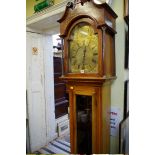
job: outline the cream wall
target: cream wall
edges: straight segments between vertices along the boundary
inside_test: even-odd
[[[26,17],[28,17],[32,15],[33,15],[34,12],[33,7],[35,4],[35,0],[26,0]]]
[[[124,82],[127,77],[128,79],[128,70],[127,72],[124,68],[124,63],[125,45],[125,31],[124,14],[124,0],[113,0],[112,8],[116,13],[118,16],[118,18],[116,20],[116,29],[117,33],[115,36],[115,44],[116,62],[116,73],[117,79],[113,82],[112,86],[111,102],[111,106],[117,107],[120,108],[121,113],[120,116],[122,120],[123,118],[124,99]],[[112,137],[111,135],[111,153],[119,153],[119,135],[116,136],[118,137]]]
[[[34,11],[34,6],[36,2],[34,1],[36,0],[26,0],[26,17],[29,17],[33,15]],[[54,4],[57,4],[63,1],[64,0],[54,0]]]

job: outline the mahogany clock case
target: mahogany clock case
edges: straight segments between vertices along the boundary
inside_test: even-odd
[[[107,3],[97,4],[92,0],[75,0],[74,3],[69,2],[63,15],[58,21],[60,24],[60,37],[62,38],[64,50],[63,54],[63,74],[60,79],[65,81],[67,91],[69,95],[70,121],[70,131],[71,153],[110,153],[110,118],[107,112],[109,111],[110,107],[111,86],[111,82],[116,78],[115,71],[115,21],[117,17],[116,13],[115,13]]]

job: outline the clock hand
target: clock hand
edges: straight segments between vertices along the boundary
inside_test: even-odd
[[[85,64],[85,56],[86,50],[86,46],[85,46],[83,58],[82,65],[82,69],[85,69],[84,62]]]

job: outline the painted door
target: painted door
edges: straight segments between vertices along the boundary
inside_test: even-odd
[[[32,152],[38,149],[46,144],[46,133],[47,135],[46,126],[46,114],[45,109],[46,111],[45,102],[44,83],[44,73],[43,54],[43,40],[42,35],[34,33],[31,33],[27,32],[27,45],[26,49],[27,53],[27,87],[28,103],[27,101],[28,113],[29,131],[31,151]]]
[[[46,125],[47,139],[47,143],[51,141],[56,138],[57,134],[56,133],[55,113],[54,96],[54,79],[53,62],[53,54],[52,49],[53,51],[52,39],[52,35],[44,34],[43,37],[43,41],[44,57],[43,62],[44,66],[45,88],[45,98],[46,116]]]

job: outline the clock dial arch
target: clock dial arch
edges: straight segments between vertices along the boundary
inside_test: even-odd
[[[72,19],[72,23],[69,22],[67,28],[66,32],[65,30],[65,35],[61,35],[62,38],[64,38],[64,61],[64,75],[66,75],[68,77],[80,76],[83,77],[97,77],[102,76],[104,71],[102,67],[103,65],[103,48],[104,41],[102,28],[101,28],[96,20],[96,19],[93,18],[88,16],[89,15],[86,15],[82,17],[84,18],[77,18],[73,20]],[[91,43],[89,48],[87,46],[86,50],[88,50],[90,47],[96,49],[93,49],[93,57],[91,63],[92,64],[85,64],[86,61],[86,63],[90,61],[91,55],[88,58],[88,52],[86,52],[86,55],[87,59],[83,61],[86,67],[82,67],[82,61],[76,59],[76,50],[78,49],[80,54],[80,52],[81,49],[79,48],[85,48],[81,46],[84,45],[82,41],[78,44],[75,43],[71,44],[69,43],[72,41],[71,34],[74,28],[79,24],[82,24],[80,23],[84,23],[89,26],[93,30],[94,34],[98,40],[98,44],[94,45],[93,40]],[[72,68],[74,68],[72,72],[71,71],[70,66],[72,62],[72,65],[76,65]],[[72,53],[70,53],[70,46],[73,46],[72,51]],[[87,45],[90,43],[87,41],[84,43]],[[97,64],[94,68],[94,65],[97,61]],[[70,60],[70,56],[72,56],[72,60]],[[94,42],[96,41],[93,38]],[[79,54],[81,57],[83,57],[81,55]],[[84,68],[86,69],[81,69]]]
[[[68,39],[67,37],[68,45],[68,68],[68,72],[71,73],[84,73],[89,74],[93,73],[97,74],[98,72],[98,54],[99,48],[98,44],[99,41],[98,32],[93,21],[89,19],[87,19],[90,22],[86,22],[86,19],[85,19],[81,20],[72,25],[68,34]]]

